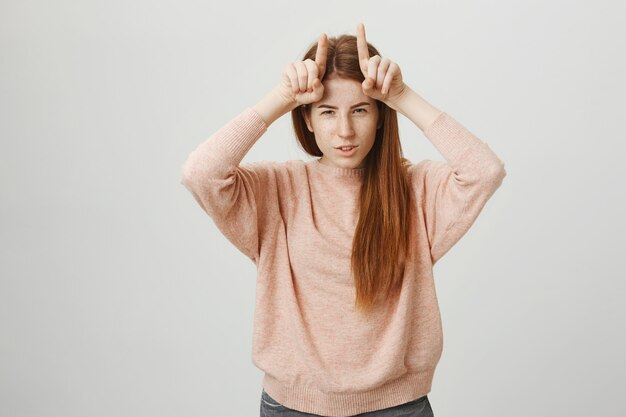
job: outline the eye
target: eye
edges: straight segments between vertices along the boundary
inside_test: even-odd
[[[359,109],[355,109],[355,111],[360,111],[360,113],[364,113],[367,112],[366,109],[362,108],[357,108]],[[327,113],[329,113],[333,111],[331,110],[327,110],[322,112],[319,114],[323,115]]]

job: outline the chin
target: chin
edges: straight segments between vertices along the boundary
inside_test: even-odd
[[[357,160],[355,159],[348,159],[340,158],[334,159],[326,158],[326,163],[330,163],[334,166],[342,168],[347,168],[351,169],[360,168],[363,163],[364,165],[364,159]],[[331,162],[328,161],[333,161]]]
[[[361,168],[363,164],[363,163],[362,159],[361,161],[350,161],[350,163],[346,166],[353,169]]]

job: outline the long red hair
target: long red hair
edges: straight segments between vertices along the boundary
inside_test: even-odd
[[[363,313],[370,312],[379,300],[386,301],[397,294],[401,286],[405,263],[409,251],[410,209],[410,182],[407,171],[409,161],[403,157],[396,112],[381,101],[376,100],[383,126],[377,130],[374,144],[364,161],[364,173],[363,182],[360,189],[359,218],[353,239],[351,265],[356,292],[355,307]],[[364,78],[359,65],[356,36],[344,34],[338,37],[329,37],[326,69],[322,80],[332,74],[338,77],[363,82]],[[303,150],[314,157],[323,155],[318,147],[313,133],[308,130],[304,116],[305,112],[310,115],[312,105],[302,105],[290,111],[296,136]],[[318,42],[314,42],[301,60],[311,59],[314,61]],[[376,48],[368,42],[369,56],[380,55]]]

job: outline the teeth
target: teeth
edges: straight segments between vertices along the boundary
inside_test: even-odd
[[[343,147],[339,149],[345,150],[349,150],[353,148],[353,146],[349,147]]]

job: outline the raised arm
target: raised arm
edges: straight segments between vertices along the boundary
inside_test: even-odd
[[[430,246],[433,265],[463,237],[475,221],[487,202],[499,187],[507,174],[503,163],[487,144],[482,141],[455,119],[443,111],[424,131],[425,135],[444,157],[444,161],[423,160],[414,167],[412,178],[419,191]]]
[[[244,156],[275,120],[300,105],[319,100],[323,94],[323,87],[317,75],[324,73],[318,66],[325,67],[327,37],[323,34],[320,38],[316,60],[299,61],[286,65],[279,85],[253,106],[245,109],[192,151],[182,166],[180,183],[188,189],[201,207],[213,220],[222,233],[242,252],[255,262],[259,256],[265,231],[270,229],[269,224],[279,218],[278,195],[278,174],[274,161],[241,163]]]
[[[433,265],[467,232],[488,200],[501,184],[506,174],[504,164],[488,146],[451,116],[434,107],[403,82],[400,67],[388,58],[382,58],[378,55],[370,57],[368,51],[363,23],[357,26],[357,44],[361,69],[364,76],[363,92],[371,97],[384,102],[393,109],[409,118],[425,135],[441,153],[446,161],[437,161],[425,160],[412,167],[411,176],[424,216]]]

